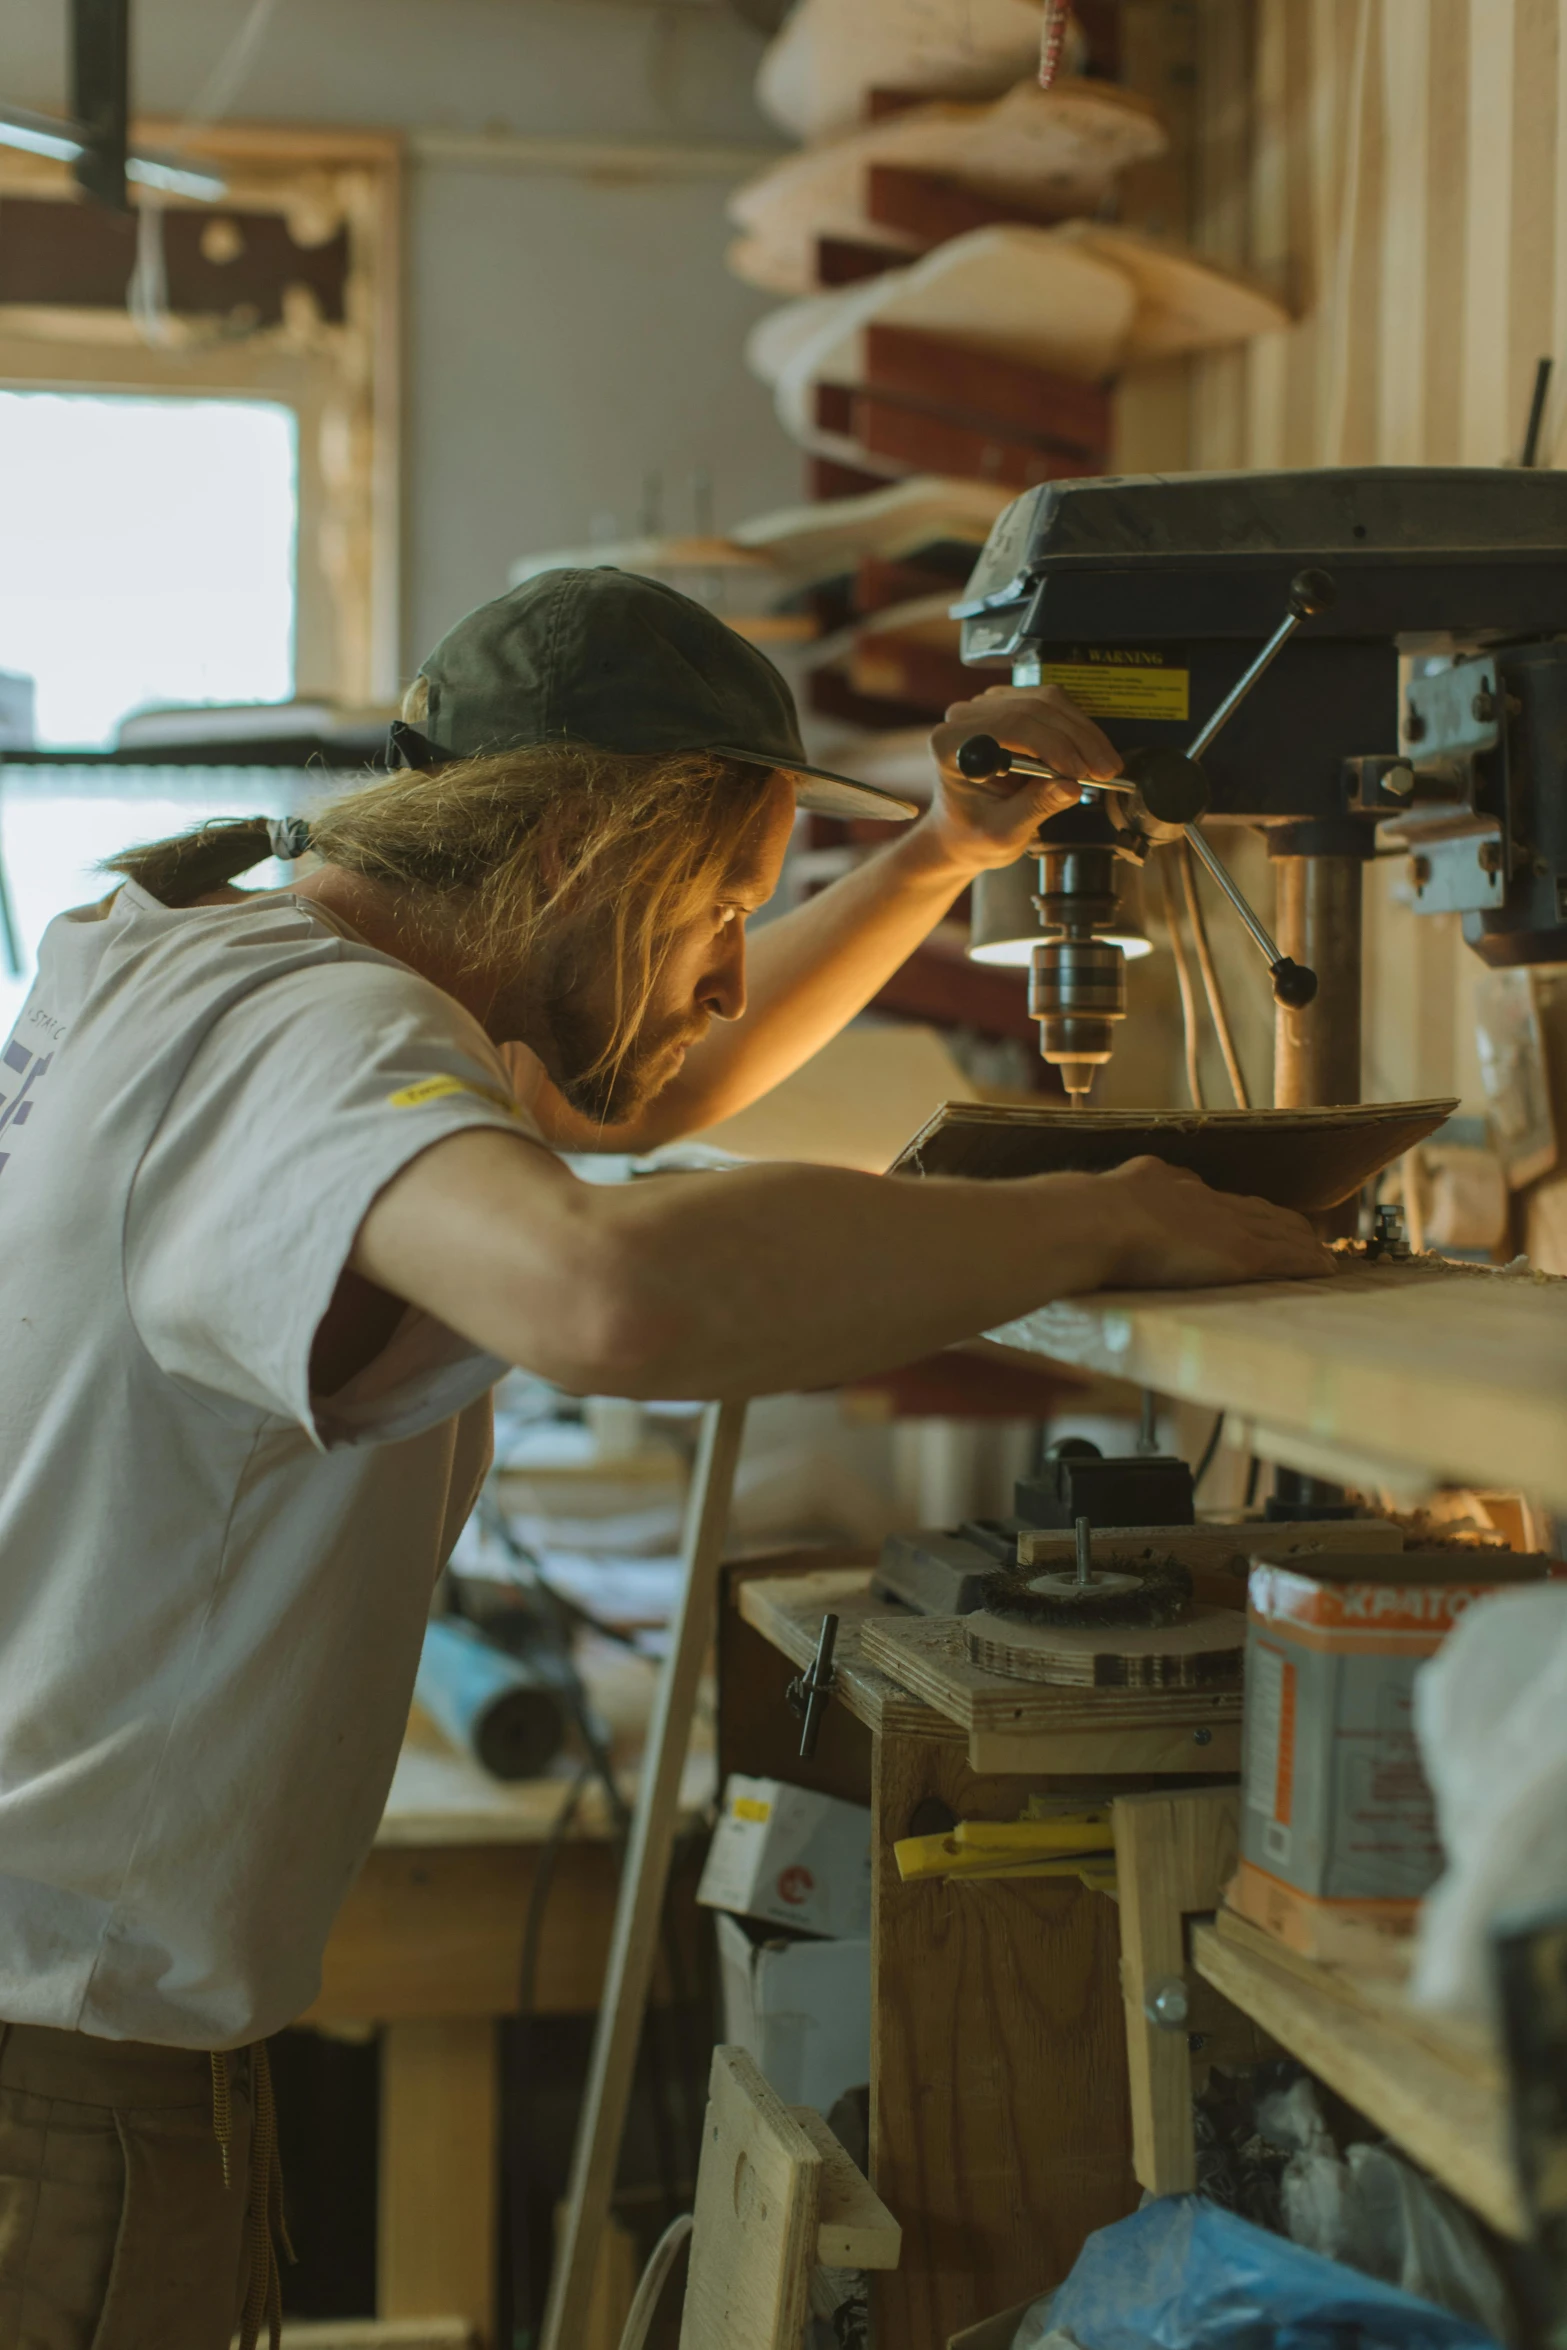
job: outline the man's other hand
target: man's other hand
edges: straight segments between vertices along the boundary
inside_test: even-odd
[[[1097,725],[1056,686],[1021,688],[996,684],[968,700],[952,704],[930,739],[940,778],[939,797],[925,823],[938,833],[952,863],[973,872],[1011,864],[1025,853],[1040,822],[1077,801],[1077,783],[1001,776],[981,783],[966,778],[957,767],[957,749],[972,734],[989,733],[1002,745],[1081,781],[1110,780],[1121,772],[1122,758]]]
[[[1098,1187],[1108,1227],[1117,1234],[1108,1281],[1116,1287],[1204,1287],[1256,1281],[1308,1278],[1337,1272],[1335,1254],[1320,1241],[1305,1216],[1258,1198],[1215,1191],[1194,1173],[1144,1155],[1091,1180]]]

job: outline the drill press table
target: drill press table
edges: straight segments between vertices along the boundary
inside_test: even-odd
[[[1339,1274],[1319,1280],[1191,1292],[1107,1293],[1055,1303],[987,1334],[990,1344],[1114,1375],[1164,1394],[1225,1410],[1267,1458],[1351,1484],[1418,1492],[1440,1481],[1525,1491],[1556,1510],[1567,1510],[1567,1281],[1522,1268],[1496,1269],[1424,1258],[1378,1265],[1348,1259]]]

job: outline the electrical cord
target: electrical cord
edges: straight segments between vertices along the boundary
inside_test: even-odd
[[[1192,935],[1207,1002],[1237,1107],[1245,1109],[1250,1107],[1245,1080],[1233,1039],[1223,995],[1214,962],[1196,884],[1195,864],[1189,844],[1183,840],[1179,847],[1182,881]]]
[[[1193,1494],[1199,1488],[1212,1465],[1221,1442],[1226,1418],[1225,1410],[1220,1410],[1216,1416],[1213,1427],[1193,1473]]]
[[[1168,863],[1161,859],[1159,869],[1166,924],[1176,971],[1182,1010],[1184,1055],[1187,1080],[1192,1107],[1200,1110],[1206,1107],[1201,1080],[1198,1050],[1199,1045],[1197,1008],[1191,973],[1181,932],[1173,884]]]

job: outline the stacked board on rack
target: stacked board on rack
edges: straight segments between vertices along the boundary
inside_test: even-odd
[[[789,660],[815,755],[826,764],[926,797],[934,780],[924,738],[950,705],[999,680],[963,668],[951,607],[998,512],[1027,487],[1114,469],[1117,379],[1171,356],[1216,348],[1288,323],[1279,304],[1247,283],[1143,230],[1153,213],[1134,191],[1172,168],[1161,105],[1122,78],[1120,55],[1093,46],[1108,12],[1073,20],[1064,72],[1042,87],[1040,0],[798,0],[759,67],[759,103],[801,146],[735,192],[730,267],[783,301],[756,326],[746,354],[805,461],[808,504],[734,533],[788,575],[787,609],[810,629]],[[965,960],[966,932],[955,922],[920,949],[875,1007],[961,1027],[1025,1048],[1009,1081],[1029,1083],[1038,1041],[1017,976]],[[848,828],[813,817],[804,860],[814,887],[870,845]]]

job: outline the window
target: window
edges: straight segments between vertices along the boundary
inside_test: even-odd
[[[0,752],[0,850],[24,968],[15,978],[0,964],[0,1043],[10,1033],[32,983],[41,933],[58,912],[102,898],[114,883],[97,868],[103,859],[134,843],[167,836],[219,815],[284,815],[306,806],[320,781],[288,769],[179,768],[137,769],[4,765]],[[281,887],[286,869],[270,861],[242,880],[246,888]]]
[[[148,703],[277,701],[293,694],[298,435],[292,410],[271,400],[0,390],[0,476],[6,483],[6,562],[0,569],[0,669],[34,679],[36,740],[43,746],[107,747],[122,716]]]

